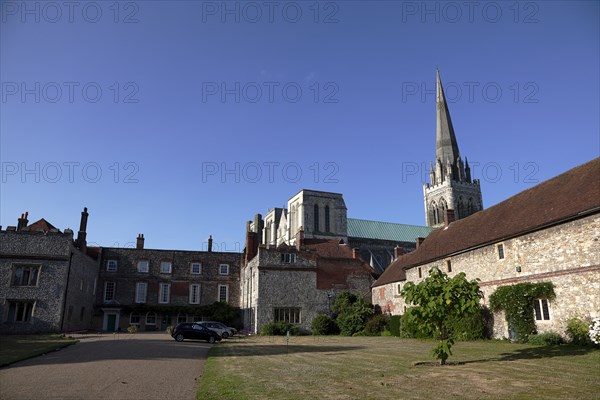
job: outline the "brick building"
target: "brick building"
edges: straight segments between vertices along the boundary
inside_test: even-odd
[[[240,299],[239,292],[239,283],[241,254],[229,252],[212,252],[212,237],[208,242],[208,251],[192,251],[144,249],[144,236],[139,234],[135,248],[115,248],[103,247],[98,249],[100,262],[98,289],[96,297],[94,325],[105,331],[113,331],[126,328],[133,324],[144,330],[163,330],[169,325],[203,319],[201,306],[209,305],[219,301],[238,307]]]
[[[81,224],[77,239],[74,240],[72,230],[66,229],[62,232],[43,218],[28,226],[28,213],[23,214],[19,219],[17,226],[10,226],[5,230],[0,230],[0,333],[30,333],[56,331],[72,331],[90,328],[91,324],[98,272],[98,262],[86,254],[86,244],[87,208],[82,213]]]

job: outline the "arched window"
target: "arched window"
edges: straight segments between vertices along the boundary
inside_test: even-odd
[[[439,205],[437,215],[437,224],[443,223],[447,208],[447,204],[444,198],[442,197],[439,201]]]
[[[437,220],[437,205],[435,201],[433,201],[430,203],[429,212],[429,220],[431,225],[434,225],[438,223]]]
[[[319,230],[319,207],[316,203],[314,206],[314,232],[318,232]]]
[[[140,323],[140,315],[137,313],[131,313],[130,316],[130,325],[139,325]]]
[[[156,313],[152,312],[148,312],[146,315],[146,325],[156,325]]]
[[[467,209],[468,215],[470,215],[474,213],[475,211],[475,206],[473,198],[471,197],[470,199],[469,197]]]
[[[464,217],[465,215],[465,211],[464,200],[463,196],[459,196],[457,203],[457,218],[459,219]]]
[[[325,208],[325,231],[327,232],[331,232],[330,225],[330,209],[328,205],[326,205]]]

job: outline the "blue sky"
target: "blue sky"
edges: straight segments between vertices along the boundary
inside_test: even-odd
[[[435,67],[439,66],[462,156],[469,157],[474,177],[481,179],[485,208],[600,155],[599,2],[504,2],[284,1],[272,2],[140,1],[126,2],[0,2],[0,7],[1,161],[0,225],[15,225],[19,214],[29,210],[30,223],[44,217],[59,228],[78,228],[81,208],[89,207],[88,242],[108,246],[128,246],[143,232],[149,248],[203,249],[210,234],[220,250],[243,249],[245,221],[273,207],[282,207],[290,196],[305,188],[344,193],[349,217],[424,225],[422,185],[428,178],[426,170],[435,153]]]

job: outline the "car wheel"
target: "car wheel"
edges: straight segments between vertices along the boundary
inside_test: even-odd
[[[208,343],[212,344],[215,343],[215,339],[214,336],[210,336],[208,340]]]
[[[223,332],[223,334],[221,335],[223,339],[227,339],[229,336],[228,332]]]
[[[182,334],[178,334],[175,336],[175,340],[179,342],[182,342],[184,339],[184,335]]]

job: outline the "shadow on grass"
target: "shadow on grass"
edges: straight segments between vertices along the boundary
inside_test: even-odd
[[[567,356],[581,356],[595,351],[594,347],[591,346],[587,347],[571,345],[557,345],[553,346],[543,346],[518,349],[509,353],[503,353],[497,356],[484,359],[464,361],[460,364],[481,363],[495,361],[509,361],[531,359],[537,359],[558,357]]]
[[[327,353],[331,356],[343,355],[346,351],[360,350],[366,348],[362,346],[346,346],[324,345],[301,345],[291,344],[287,346],[284,344],[264,344],[256,345],[254,344],[249,346],[238,346],[232,349],[224,348],[215,348],[210,355],[212,357],[227,357],[260,356],[268,356],[286,354],[309,353]]]

